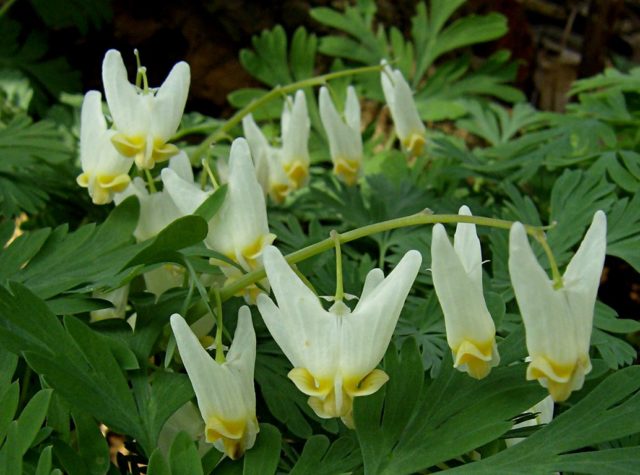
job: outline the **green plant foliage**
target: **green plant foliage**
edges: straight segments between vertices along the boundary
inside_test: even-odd
[[[71,2],[65,1],[31,0],[31,3],[38,14],[48,26],[54,28],[75,27],[82,33],[86,33],[91,27],[98,28],[111,19],[112,14],[111,5],[111,0],[102,0],[87,2],[76,0]]]
[[[636,465],[640,450],[638,446],[596,451],[588,449],[596,444],[635,433],[640,429],[640,421],[633,415],[637,413],[639,402],[638,391],[640,387],[639,370],[637,366],[624,369],[610,376],[577,404],[521,443],[512,448],[477,462],[455,469],[452,473],[471,473],[475,474],[500,472],[517,474],[534,473],[546,473],[558,471],[574,471],[591,474],[618,473],[630,473]]]

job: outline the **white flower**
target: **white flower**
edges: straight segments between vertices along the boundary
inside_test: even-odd
[[[409,251],[385,280],[381,269],[374,269],[367,275],[360,299],[353,312],[341,301],[335,302],[329,311],[324,310],[319,299],[296,275],[276,248],[269,245],[264,252],[264,263],[267,275],[277,301],[278,307],[266,294],[260,294],[257,301],[260,312],[272,336],[294,367],[288,375],[297,387],[309,397],[308,403],[320,418],[341,417],[347,425],[352,426],[352,402],[354,397],[369,395],[378,390],[388,379],[387,373],[376,368],[387,348],[403,305],[421,264],[421,254],[416,251]]]
[[[102,74],[105,94],[117,133],[112,138],[113,144],[123,156],[134,158],[137,166],[142,169],[152,169],[156,162],[165,161],[178,153],[177,146],[166,143],[178,128],[184,109],[188,93],[190,78],[189,66],[184,62],[180,62],[175,65],[162,85],[157,90],[146,88],[142,90],[128,82],[127,72],[120,53],[115,50],[108,50],[103,61]]]
[[[297,90],[293,104],[289,96],[285,102],[281,120],[282,136],[282,149],[280,158],[280,162],[286,174],[289,179],[293,190],[299,189],[307,183],[309,175],[309,161],[308,142],[310,130],[310,124],[304,91]]]
[[[395,125],[396,133],[404,148],[416,155],[420,154],[426,141],[425,135],[426,131],[425,127],[418,114],[411,89],[402,74],[399,70],[392,70],[384,59],[381,64],[384,66],[381,76],[381,81],[385,99],[388,105]]]
[[[134,195],[138,198],[140,205],[138,224],[134,232],[134,236],[138,242],[152,238],[174,221],[183,216],[170,195],[166,190],[150,194],[147,190],[144,180],[137,176],[125,191],[116,195],[114,201],[118,204],[128,197]],[[174,264],[165,264],[157,268],[144,273],[145,284],[148,290],[158,297],[168,289],[181,286],[184,280],[184,268]],[[188,157],[184,152],[181,152],[170,160],[169,167],[165,170],[170,170],[182,179],[193,182],[193,174]]]
[[[523,224],[513,223],[510,234],[509,257],[509,270],[515,294],[524,322],[526,333],[526,342],[530,358],[527,374],[529,380],[537,379],[549,392],[556,402],[567,400],[572,391],[581,389],[585,375],[592,371],[589,353],[594,307],[606,250],[606,215],[598,210],[578,250],[567,267],[562,279],[562,287],[558,288],[539,264],[529,244]]]
[[[360,106],[354,88],[350,85],[347,90],[347,96],[344,111],[345,122],[339,115],[326,87],[320,88],[319,104],[320,117],[328,137],[331,156],[334,166],[333,171],[340,179],[348,185],[354,185],[360,176],[363,153],[362,139],[360,131]]]
[[[133,163],[130,159],[120,156],[111,144],[112,131],[107,130],[107,124],[102,109],[101,94],[96,91],[90,91],[84,97],[81,114],[80,145],[80,155],[83,172],[77,178],[77,183],[82,187],[87,188],[94,204],[106,204],[112,202],[114,193],[123,191],[130,183],[129,171]]]
[[[243,130],[250,147],[256,169],[258,180],[264,191],[277,203],[282,203],[290,192],[299,189],[307,183],[309,174],[309,163],[308,142],[310,125],[304,92],[300,90],[296,94],[294,101],[290,97],[286,98],[281,118],[282,138],[282,149],[270,146],[266,138],[250,114],[243,118]]]
[[[269,232],[264,195],[259,185],[247,142],[244,138],[237,138],[232,144],[229,161],[229,179],[225,200],[216,214],[209,222],[209,232],[205,242],[208,248],[220,253],[236,263],[246,271],[254,270],[261,265],[261,255],[265,246],[274,241],[275,235]],[[183,214],[191,214],[206,199],[209,194],[200,190],[194,184],[182,179],[170,170],[164,169],[161,174],[165,188]],[[227,264],[220,267],[230,281],[240,278],[243,273],[237,268]],[[246,298],[251,302],[259,290],[256,286],[247,289]]]
[[[431,252],[432,256],[432,275],[434,286],[444,314],[448,344],[452,351],[454,360],[454,367],[477,379],[484,378],[499,361],[495,338],[495,326],[486,306],[482,288],[482,261],[480,244],[474,224],[459,223],[456,228],[453,247],[442,224],[436,224],[433,229]],[[459,211],[460,215],[471,216],[469,207],[462,206]]]
[[[253,446],[259,429],[256,417],[255,404],[255,390],[253,381],[256,352],[256,338],[248,307],[244,306],[239,311],[238,322],[234,339],[224,363],[219,364],[208,354],[182,317],[177,314],[171,315],[171,325],[181,357],[195,392],[200,412],[205,425],[205,439],[232,459],[236,459]]]

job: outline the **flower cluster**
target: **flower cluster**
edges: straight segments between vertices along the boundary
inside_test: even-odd
[[[223,204],[209,222],[204,245],[225,258],[211,261],[220,268],[228,284],[255,270],[265,268],[267,278],[244,288],[242,294],[249,305],[255,303],[271,335],[293,367],[287,374],[319,418],[341,418],[348,427],[353,427],[353,399],[372,394],[390,379],[378,366],[388,346],[405,301],[420,270],[422,254],[410,249],[386,278],[381,268],[368,272],[358,303],[352,308],[342,301],[342,287],[328,310],[273,244],[276,236],[270,232],[265,197],[279,204],[310,180],[309,138],[310,124],[305,93],[299,90],[293,98],[286,98],[281,118],[281,147],[271,145],[250,114],[242,122],[245,137],[232,141],[226,173],[227,189]],[[82,108],[81,151],[82,174],[77,179],[97,204],[121,201],[134,194],[140,202],[140,216],[134,235],[139,242],[153,237],[174,220],[195,212],[216,190],[196,182],[188,156],[168,142],[180,123],[189,85],[189,66],[179,62],[159,89],[149,89],[143,67],[138,70],[144,86],[129,84],[120,53],[111,49],[103,61],[103,77],[106,97],[113,122],[110,129],[103,113],[100,92],[87,92]],[[585,375],[590,371],[589,346],[595,299],[606,248],[606,216],[598,211],[583,241],[560,281],[550,280],[530,248],[525,227],[515,222],[510,231],[509,271],[526,330],[526,342],[529,353],[528,379],[537,379],[549,392],[554,401],[563,401],[582,386]],[[222,346],[217,347],[214,361],[185,319],[175,313],[170,319],[180,356],[194,388],[204,426],[204,438],[234,460],[253,446],[258,430],[253,379],[257,343],[248,306],[240,308],[235,336],[225,359]],[[496,340],[496,328],[484,298],[481,246],[470,209],[462,206],[452,245],[442,224],[434,225],[431,247],[433,285],[443,311],[447,338],[455,368],[477,379],[485,378],[500,361]],[[328,140],[334,175],[347,185],[356,185],[362,175],[363,153],[360,106],[354,87],[347,88],[343,115],[339,113],[326,86],[319,89],[319,116]],[[412,155],[422,154],[427,134],[403,74],[383,62],[381,84],[402,147]],[[147,289],[157,296],[185,280],[182,268],[164,265],[144,274]],[[115,310],[93,314],[94,320],[123,316],[128,294],[123,290],[101,296],[114,302]],[[162,189],[158,192],[148,170],[169,159],[159,175]],[[141,177],[129,178],[129,171],[134,162],[151,180],[149,188]]]

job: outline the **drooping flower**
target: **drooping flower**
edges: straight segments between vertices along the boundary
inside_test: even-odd
[[[403,147],[409,151],[414,155],[420,155],[426,142],[426,129],[418,114],[415,102],[413,98],[413,94],[407,82],[399,70],[392,70],[384,59],[381,64],[385,67],[381,73],[381,81],[385,99],[389,107],[395,127],[396,133]]]
[[[175,65],[162,85],[157,90],[145,86],[142,90],[129,82],[126,69],[120,53],[116,50],[108,50],[103,61],[102,74],[105,94],[117,133],[111,139],[114,146],[124,156],[134,158],[137,166],[142,169],[152,169],[156,162],[165,161],[179,152],[175,145],[166,143],[178,128],[185,107],[190,81],[190,69],[186,62],[180,62]]]
[[[561,286],[553,282],[538,262],[529,244],[524,226],[515,222],[510,231],[509,256],[509,270],[516,298],[523,318],[530,361],[527,371],[527,380],[536,379],[545,387],[556,402],[565,401],[573,391],[581,389],[586,375],[591,371],[589,352],[594,306],[606,251],[606,215],[598,210],[578,250],[571,260],[562,278]]]
[[[101,94],[96,91],[89,91],[84,97],[81,114],[80,143],[80,155],[83,172],[77,177],[77,182],[82,188],[87,188],[94,204],[106,204],[111,202],[115,193],[123,191],[130,183],[129,171],[134,161],[120,155],[112,146],[111,142],[114,132],[107,129],[107,124],[102,109]]]
[[[310,125],[304,92],[298,91],[293,102],[289,96],[285,101],[281,119],[282,139],[282,148],[271,147],[266,138],[250,114],[243,118],[243,130],[250,147],[256,169],[258,180],[265,192],[277,203],[282,203],[290,192],[299,189],[307,183],[309,175],[309,164],[308,141]]]
[[[333,170],[340,180],[351,186],[355,184],[361,174],[361,167],[363,155],[362,137],[360,131],[360,105],[353,87],[349,86],[347,90],[347,96],[344,111],[344,122],[338,113],[326,87],[320,88],[319,104],[320,117],[328,137],[331,156],[334,166]]]
[[[128,197],[134,195],[139,199],[140,209],[138,223],[134,232],[134,236],[139,243],[155,236],[172,222],[183,216],[166,189],[155,193],[149,193],[143,179],[137,176],[125,191],[116,195],[114,201],[118,204]],[[174,264],[165,264],[159,267],[144,273],[144,277],[147,289],[158,297],[167,290],[182,285],[184,278],[184,268]],[[193,174],[188,157],[184,152],[181,152],[170,160],[168,170],[185,180],[193,182]]]
[[[289,180],[293,190],[299,189],[307,183],[309,175],[309,160],[308,143],[310,128],[310,124],[304,91],[297,90],[293,104],[289,96],[285,102],[281,120],[282,134],[282,146],[280,162]]]
[[[216,214],[209,222],[209,232],[205,242],[208,248],[220,253],[239,265],[244,271],[251,271],[261,265],[261,257],[264,247],[275,240],[275,235],[269,232],[264,195],[259,185],[247,142],[244,138],[237,138],[232,144],[229,161],[229,179],[225,200]],[[200,190],[196,185],[181,178],[170,170],[163,169],[162,178],[166,190],[172,197],[182,214],[191,214],[210,195]],[[229,280],[237,279],[243,274],[237,267],[220,263],[223,271]],[[255,286],[247,290],[249,301],[254,298],[258,290]]]
[[[237,459],[253,446],[259,429],[256,417],[255,387],[253,382],[256,351],[256,339],[248,306],[240,308],[235,336],[224,363],[220,364],[209,355],[183,318],[177,314],[171,315],[171,325],[181,357],[195,392],[200,412],[205,425],[205,439],[232,459]]]
[[[421,264],[421,254],[416,251],[409,251],[386,279],[381,269],[374,269],[368,273],[359,302],[352,312],[341,300],[336,301],[328,311],[323,308],[317,296],[301,281],[275,247],[269,246],[264,250],[264,264],[267,275],[277,301],[277,305],[265,294],[259,295],[257,301],[260,312],[272,336],[294,367],[288,375],[300,391],[309,396],[308,403],[318,416],[324,418],[341,417],[345,424],[352,427],[352,402],[354,397],[369,395],[377,391],[388,379],[387,374],[376,367],[385,353],[404,302]]]
[[[435,289],[444,314],[448,344],[452,351],[454,360],[454,367],[477,379],[484,378],[499,361],[495,338],[495,326],[486,306],[482,288],[482,261],[480,244],[474,224],[466,223],[458,223],[452,247],[444,227],[440,224],[434,225],[431,250],[432,258],[432,276]],[[462,206],[459,211],[460,215],[471,216],[469,207]]]

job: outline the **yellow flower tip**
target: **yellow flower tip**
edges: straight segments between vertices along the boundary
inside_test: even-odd
[[[403,146],[414,156],[419,156],[423,151],[424,147],[426,143],[426,138],[422,134],[414,132],[407,137],[403,141]]]
[[[294,161],[283,165],[283,168],[290,181],[294,184],[293,189],[300,189],[306,183],[309,173],[308,169],[308,165],[299,160]]]
[[[345,378],[343,387],[345,392],[350,396],[353,397],[365,396],[370,395],[376,392],[389,380],[389,377],[383,370],[375,369],[363,378]]]
[[[91,196],[93,203],[97,205],[102,205],[110,203],[112,200],[112,195],[109,191],[104,189],[100,187],[94,187]]]
[[[179,148],[173,144],[169,144],[164,142],[160,139],[154,139],[153,148],[151,159],[154,164],[168,160],[179,153]]]
[[[276,239],[276,235],[271,233],[267,233],[258,237],[254,242],[242,249],[242,255],[248,263],[253,262],[261,255],[263,251],[266,246],[271,244]]]
[[[277,204],[282,204],[285,200],[287,195],[290,193],[291,189],[288,184],[278,183],[280,184],[272,184],[269,190],[269,194],[272,200]]]
[[[492,337],[490,341],[477,343],[470,340],[465,340],[456,348],[452,350],[454,357],[454,368],[466,372],[472,377],[476,379],[482,379],[490,373],[492,367],[498,365],[498,360],[494,357],[495,352],[495,341]]]
[[[77,184],[81,187],[84,188],[88,188],[89,184],[90,178],[89,174],[85,173],[81,173],[76,179]]]
[[[131,180],[128,174],[121,174],[119,175],[98,175],[96,178],[96,182],[97,186],[106,191],[115,193],[124,191],[127,187]]]
[[[562,402],[568,399],[572,391],[581,389],[584,379],[584,375],[588,373],[591,369],[591,365],[588,357],[581,357],[577,361],[569,363],[557,363],[545,357],[539,356],[532,359],[527,369],[527,380],[538,380],[541,385],[547,388],[552,398],[555,402]]]
[[[341,158],[337,158],[334,162],[334,166],[333,171],[338,177],[342,181],[349,186],[355,185],[358,179],[360,168],[360,164],[359,160]]]
[[[206,441],[210,443],[222,442],[221,447],[226,455],[234,461],[243,455],[245,450],[244,443],[244,437],[247,426],[247,420],[226,420],[212,416],[206,426],[205,433]]]
[[[334,390],[333,385],[333,381],[331,377],[316,378],[305,368],[293,368],[288,374],[289,379],[291,379],[298,389],[305,394],[314,397],[324,399]]]
[[[127,136],[122,133],[117,133],[111,137],[111,142],[119,153],[124,156],[129,158],[133,158],[142,153],[144,153],[146,142],[145,137],[141,136]]]

